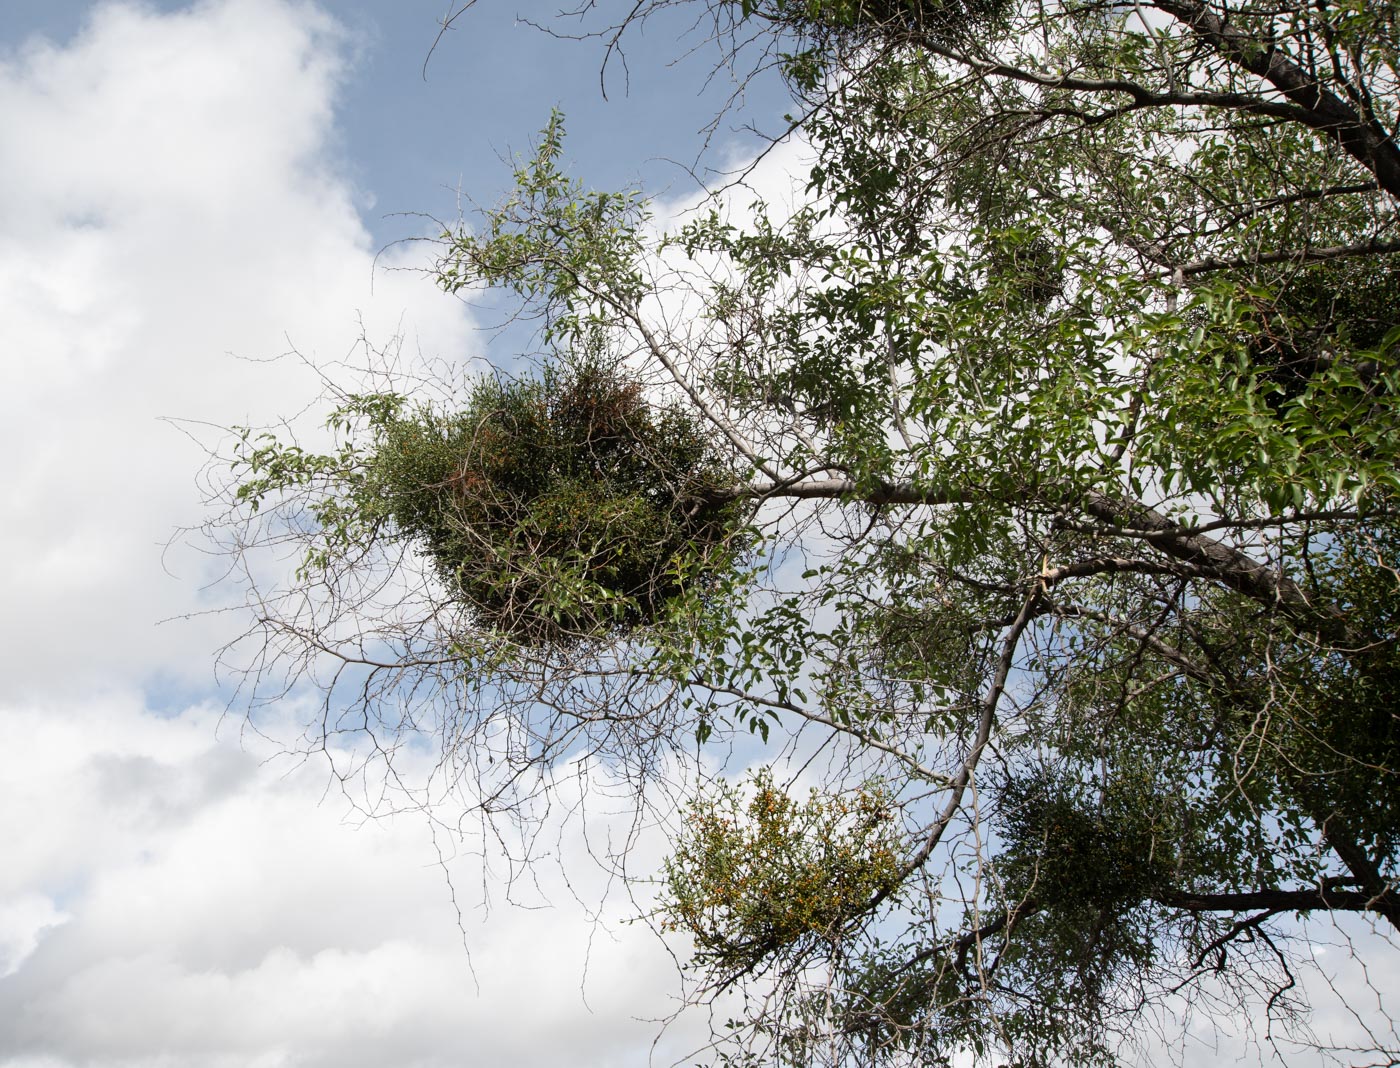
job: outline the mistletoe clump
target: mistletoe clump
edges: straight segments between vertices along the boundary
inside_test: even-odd
[[[656,621],[676,597],[689,589],[701,588],[736,551],[743,507],[731,490],[735,478],[700,423],[681,409],[652,403],[640,384],[613,368],[590,364],[524,381],[484,380],[475,387],[464,410],[450,414],[423,410],[384,421],[368,478],[400,533],[423,547],[453,594],[467,606],[477,622],[528,644],[560,643],[621,632]]]
[[[752,796],[745,805],[735,788],[725,787],[694,802],[687,810],[676,853],[666,862],[666,891],[662,903],[662,929],[688,932],[696,942],[696,962],[722,975],[753,970],[773,953],[836,941],[847,923],[897,887],[901,874],[902,845],[889,792],[880,782],[869,783],[850,794],[823,794],[813,790],[807,801],[796,800],[774,783],[770,769],[761,769],[751,778]]]

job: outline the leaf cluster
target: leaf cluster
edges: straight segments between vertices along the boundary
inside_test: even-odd
[[[744,550],[747,504],[733,490],[736,478],[702,422],[678,407],[655,403],[621,368],[583,359],[571,368],[550,367],[540,379],[481,379],[458,410],[411,406],[404,398],[384,393],[351,398],[331,416],[331,426],[346,440],[336,454],[316,454],[271,435],[245,438],[235,469],[243,472],[235,498],[252,513],[270,499],[295,502],[311,532],[302,576],[338,567],[377,545],[412,544],[431,561],[450,598],[465,608],[472,622],[529,645],[564,643],[623,632],[655,622],[684,591],[704,591],[710,577],[730,567]]]
[[[770,769],[755,772],[748,786],[753,795],[745,804],[738,790],[726,784],[689,805],[675,853],[666,863],[662,929],[687,931],[696,941],[696,964],[722,974],[748,973],[774,955],[840,940],[845,925],[895,888],[901,868],[901,843],[888,790],[880,783],[868,783],[849,795],[825,795],[814,789],[806,801],[797,801],[774,783]]]
[[[706,570],[728,565],[743,543],[736,533],[745,509],[725,492],[734,479],[699,422],[683,411],[650,403],[639,384],[614,369],[590,364],[529,381],[482,380],[461,411],[445,414],[424,410],[383,423],[367,477],[401,534],[422,546],[449,587],[478,622],[528,644],[555,643],[643,626],[664,615],[669,601],[692,584],[704,585]]]

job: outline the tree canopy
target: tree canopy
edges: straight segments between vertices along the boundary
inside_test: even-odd
[[[595,193],[567,174],[562,118],[554,116],[499,205],[443,233],[436,281],[451,293],[491,288],[540,324],[540,372],[444,387],[432,403],[382,390],[342,397],[331,420],[339,444],[325,454],[245,433],[232,468],[237,547],[290,538],[305,554],[288,586],[257,589],[258,671],[321,672],[326,730],[436,731],[452,782],[468,773],[484,811],[524,817],[558,761],[586,752],[627,780],[676,837],[655,900],[657,926],[691,936],[696,1000],[739,988],[752,994],[723,1054],[804,1064],[945,1064],[960,1053],[1011,1065],[1114,1063],[1159,1013],[1202,1004],[1251,1008],[1281,1051],[1307,1035],[1298,931],[1348,915],[1391,936],[1400,925],[1400,411],[1400,88],[1397,10],[1358,1],[1272,8],[1201,0],[1051,4],[998,0],[690,0],[736,64],[777,65],[794,95],[790,132],[808,151],[805,197],[796,207],[727,214],[720,199],[661,233],[637,193]],[[724,765],[744,736],[762,740],[766,770]],[[623,6],[616,39],[673,0]],[[1396,1058],[1394,1030],[1340,1056]]]

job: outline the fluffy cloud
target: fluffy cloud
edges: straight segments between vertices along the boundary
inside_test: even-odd
[[[345,359],[363,333],[378,345],[406,332],[406,350],[454,360],[471,353],[472,324],[464,309],[412,272],[384,272],[410,259],[375,256],[337,148],[335,104],[353,43],[317,6],[287,0],[215,0],[170,14],[124,3],[99,6],[73,41],[34,41],[0,59],[0,152],[6,160],[6,195],[0,202],[0,279],[7,346],[0,358],[0,452],[5,457],[7,521],[0,530],[6,670],[0,681],[0,841],[0,1064],[8,1068],[127,1065],[635,1064],[643,1060],[674,985],[672,961],[643,928],[615,926],[636,907],[614,901],[604,930],[547,869],[527,911],[508,907],[481,854],[438,836],[419,814],[357,822],[320,763],[289,763],[206,700],[212,652],[237,620],[199,614],[219,601],[202,587],[219,565],[169,536],[201,515],[197,479],[210,426],[263,423],[300,406],[320,391],[315,373],[303,360],[266,361],[293,348],[320,364]],[[461,853],[446,866],[458,887],[462,930],[437,856],[442,845]],[[575,885],[596,905],[605,880],[601,872]],[[290,731],[298,708],[270,712]],[[483,891],[500,907],[480,911]]]
[[[141,680],[154,673],[200,675],[216,627],[154,627],[157,621],[208,606],[197,594],[208,566],[196,553],[161,554],[175,526],[200,518],[195,480],[203,454],[179,429],[264,421],[317,395],[314,375],[293,360],[276,366],[249,364],[295,349],[321,363],[346,357],[363,322],[370,340],[386,345],[402,320],[425,350],[446,356],[467,352],[469,323],[461,307],[416,276],[378,270],[351,185],[338,176],[333,108],[348,45],[332,21],[312,6],[262,0],[228,0],[165,16],[123,4],[97,7],[79,38],[62,46],[35,41],[0,65],[0,153],[7,161],[7,193],[0,206],[0,292],[6,293],[6,352],[0,362],[0,450],[6,458],[8,521],[0,535],[7,602],[24,610],[5,612],[0,637],[16,665],[0,685],[11,692]]]
[[[428,825],[416,812],[382,821],[351,821],[319,765],[287,766],[266,747],[243,747],[213,709],[192,709],[177,717],[154,717],[134,698],[111,698],[69,707],[10,709],[0,723],[0,746],[27,757],[7,778],[1,833],[14,848],[0,878],[0,950],[10,955],[9,974],[0,983],[0,1064],[11,1068],[41,1054],[58,1064],[220,1065],[555,1064],[564,1056],[581,1065],[636,1064],[657,1030],[646,1018],[668,1013],[673,968],[647,931],[619,925],[636,907],[616,900],[600,914],[605,928],[570,893],[595,904],[602,896],[603,873],[577,868],[570,888],[545,864],[527,895],[546,908],[478,908],[482,858],[472,854],[438,868]],[[591,834],[618,832],[626,815],[593,815]],[[445,871],[457,882],[461,927],[445,882]],[[671,1045],[696,1037],[679,1028]]]

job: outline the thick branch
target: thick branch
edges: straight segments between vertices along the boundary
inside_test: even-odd
[[[1400,252],[1400,241],[1374,239],[1350,245],[1285,250],[1226,259],[1208,258],[1180,265],[1168,273],[1192,276],[1223,270],[1239,269],[1278,263],[1300,264],[1363,256],[1389,255]]]
[[[1332,850],[1346,865],[1362,888],[1360,895],[1371,903],[1368,908],[1381,914],[1398,930],[1400,930],[1400,896],[1390,881],[1386,879],[1376,863],[1360,843],[1354,831],[1339,814],[1335,813],[1320,822],[1324,839]]]
[[[1389,890],[1381,899],[1360,891],[1338,889],[1328,883],[1316,888],[1292,889],[1266,889],[1229,893],[1193,893],[1181,891],[1165,891],[1150,898],[1154,903],[1193,913],[1224,912],[1255,912],[1260,913],[1237,925],[1206,952],[1237,934],[1245,927],[1254,927],[1277,913],[1325,911],[1344,912],[1385,912],[1400,900]],[[966,959],[972,949],[985,940],[1004,932],[1008,937],[1018,921],[1043,910],[1042,902],[1028,898],[998,914],[986,923],[947,941],[924,949],[905,962],[901,971],[933,958],[954,955],[959,972],[966,974]]]
[[[1387,915],[1400,905],[1400,897],[1388,889],[1377,895],[1357,890],[1342,890],[1323,887],[1293,890],[1269,889],[1229,893],[1195,893],[1179,891],[1168,891],[1153,898],[1161,905],[1193,912],[1237,912],[1263,910],[1274,912],[1305,912],[1318,910],[1363,912],[1370,911]]]
[[[923,38],[918,42],[925,51],[964,66],[981,76],[1003,78],[1048,89],[1091,94],[1120,94],[1129,98],[1132,104],[1097,113],[1090,113],[1070,108],[1047,108],[1037,113],[1044,116],[1064,115],[1079,119],[1089,125],[1098,125],[1127,112],[1148,108],[1175,107],[1205,107],[1244,111],[1310,125],[1310,111],[1295,104],[1286,104],[1262,98],[1256,94],[1227,91],[1199,91],[1176,89],[1162,92],[1127,79],[1098,79],[1059,74],[1047,74],[1005,63],[978,58]]]
[[[1111,527],[1122,527],[1171,558],[1205,569],[1216,581],[1258,602],[1277,609],[1308,626],[1332,626],[1336,623],[1327,612],[1315,608],[1295,582],[1245,553],[1207,535],[1194,531],[1140,503],[1116,500],[1098,491],[1082,492],[1076,505],[1086,514]],[[987,496],[959,487],[923,487],[906,483],[863,484],[847,479],[831,478],[765,483],[738,487],[727,492],[734,497],[849,500],[879,506],[895,504],[934,506],[970,502]]]
[[[1378,184],[1393,196],[1400,197],[1400,151],[1390,137],[1291,60],[1271,42],[1258,40],[1209,8],[1203,0],[1156,0],[1155,7],[1190,27],[1193,32],[1219,54],[1273,86],[1298,109],[1297,120],[1325,135],[1376,176]]]
[[[1292,580],[1239,550],[1199,532],[1191,532],[1172,519],[1142,504],[1117,501],[1097,491],[1090,491],[1082,501],[1083,510],[1105,524],[1133,529],[1136,535],[1175,559],[1206,566],[1215,570],[1224,585],[1260,603],[1277,608],[1301,622],[1313,624],[1329,622]]]
[[[1200,0],[1158,0],[1154,6],[1187,24],[1218,53],[1279,89],[1287,102],[1247,93],[1229,91],[1155,90],[1127,79],[1097,79],[1042,73],[999,62],[981,59],[921,37],[918,45],[930,53],[963,65],[979,75],[1004,78],[1050,89],[1092,94],[1109,93],[1126,95],[1133,103],[1095,114],[1064,108],[1047,109],[1044,114],[1067,114],[1093,126],[1137,109],[1165,107],[1202,107],[1241,111],[1296,122],[1325,134],[1376,177],[1379,187],[1400,198],[1400,150],[1377,124],[1369,123],[1343,100],[1327,90],[1272,45],[1256,40],[1215,14]]]
[[[958,489],[939,489],[908,484],[883,483],[875,485],[839,478],[825,478],[763,483],[740,487],[732,492],[735,497],[806,499],[845,500],[880,506],[896,504],[933,506],[969,502],[975,499],[973,495]]]

